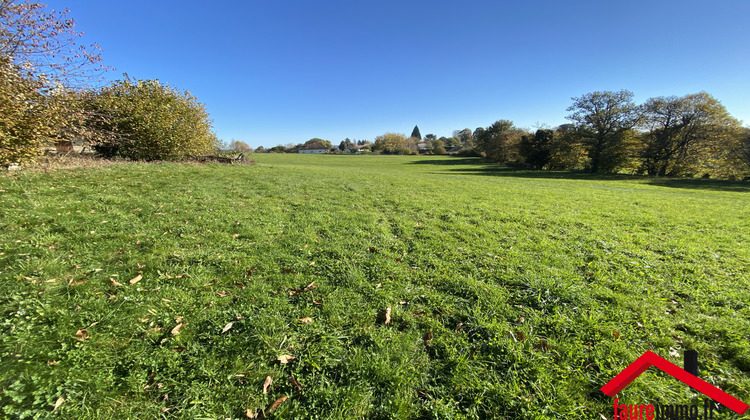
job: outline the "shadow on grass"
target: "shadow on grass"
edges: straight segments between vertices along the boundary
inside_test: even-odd
[[[426,165],[449,166],[451,168],[445,168],[443,173],[448,173],[456,175],[472,175],[537,179],[591,180],[596,181],[636,180],[650,185],[673,188],[694,189],[736,192],[750,192],[750,181],[733,181],[710,179],[696,179],[661,177],[652,177],[640,175],[612,174],[597,174],[579,171],[559,171],[539,170],[501,165],[483,158],[448,157],[444,159],[416,160],[409,164]]]

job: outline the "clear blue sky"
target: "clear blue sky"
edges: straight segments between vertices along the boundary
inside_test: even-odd
[[[388,131],[409,134],[416,123],[422,134],[450,135],[453,130],[486,126],[499,119],[508,119],[525,128],[564,123],[572,97],[599,90],[632,90],[638,103],[654,96],[681,95],[705,91],[719,99],[732,115],[750,125],[750,0],[611,1],[605,0],[430,1],[282,0],[269,1],[189,0],[47,0],[52,9],[68,8],[89,42],[99,42],[106,63],[117,69],[106,76],[116,80],[125,72],[138,79],[156,78],[194,93],[212,115],[216,132],[222,140],[238,139],[254,146],[299,143],[317,136],[337,143],[344,139],[371,139]]]

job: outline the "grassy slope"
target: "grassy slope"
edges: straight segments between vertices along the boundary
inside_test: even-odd
[[[750,398],[750,198],[747,187],[724,183],[680,182],[653,185],[645,181],[503,170],[479,161],[420,157],[257,155],[257,167],[124,164],[98,169],[0,176],[0,329],[0,405],[6,414],[47,415],[57,401],[61,417],[240,417],[283,396],[291,396],[274,414],[279,418],[540,417],[596,418],[611,411],[611,400],[598,389],[648,348],[667,358],[689,347],[700,351],[701,377],[747,402]],[[619,395],[630,403],[698,401],[696,394],[652,368]],[[291,297],[289,291],[314,281],[318,288]],[[390,326],[378,320],[389,305],[393,312]],[[275,378],[268,394],[261,393],[266,376]],[[297,357],[285,366],[276,361],[281,354]],[[86,329],[89,339],[76,340],[79,329]],[[170,332],[179,322],[186,324],[176,336]],[[142,281],[132,285],[127,281],[142,273]],[[301,383],[301,393],[288,379]]]

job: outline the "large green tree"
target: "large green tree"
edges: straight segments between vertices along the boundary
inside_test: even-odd
[[[643,125],[647,131],[642,137],[644,142],[643,157],[643,166],[648,175],[689,175],[708,170],[722,163],[733,147],[740,129],[740,123],[730,115],[720,102],[707,93],[702,92],[679,97],[658,97],[649,99],[643,106]]]
[[[628,149],[628,140],[634,135],[632,130],[639,120],[638,106],[633,102],[633,92],[622,90],[618,92],[608,91],[594,92],[573,98],[573,103],[567,110],[572,112],[567,118],[575,123],[580,140],[588,155],[589,169],[593,172],[615,172],[626,162]]]
[[[410,137],[419,139],[420,141],[422,138],[422,137],[419,129],[417,125],[415,125],[415,126]]]
[[[499,120],[488,127],[481,129],[477,129],[474,134],[474,141],[477,149],[491,159],[501,163],[517,162],[520,159],[519,148],[521,138],[526,132],[519,128],[514,126],[513,122],[506,120]]]

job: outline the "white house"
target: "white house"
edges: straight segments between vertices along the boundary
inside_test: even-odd
[[[327,153],[328,149],[320,143],[310,143],[299,149],[297,153],[306,154],[323,154]]]

